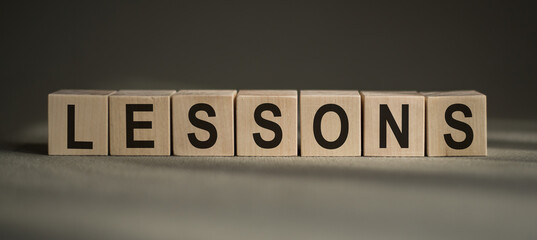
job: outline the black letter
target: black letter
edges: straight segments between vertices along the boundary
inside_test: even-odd
[[[339,106],[335,104],[326,104],[319,108],[314,117],[314,121],[313,126],[314,136],[319,145],[327,149],[334,149],[338,148],[344,144],[348,135],[349,127],[348,118],[344,110]],[[321,121],[324,114],[331,111],[334,112],[339,116],[341,124],[341,128],[339,137],[334,141],[331,142],[326,140],[322,135],[321,128]]]
[[[401,148],[408,148],[409,142],[408,124],[409,118],[409,112],[408,114],[409,104],[402,104],[402,130],[398,128],[396,122],[387,105],[388,104],[381,104],[380,107],[380,148],[386,148],[387,135],[386,130],[387,127],[386,124],[387,121]]]
[[[152,129],[152,121],[133,121],[133,111],[146,111],[153,112],[153,104],[126,104],[126,138],[127,148],[154,148],[154,141],[134,141],[134,128],[143,129]]]
[[[216,115],[214,109],[209,105],[204,103],[200,103],[194,105],[190,108],[188,116],[189,116],[189,120],[193,126],[203,129],[209,132],[210,136],[206,141],[200,141],[196,138],[195,133],[188,133],[188,138],[190,142],[194,147],[202,149],[206,149],[212,147],[216,143],[217,137],[217,131],[213,124],[199,119],[195,117],[196,112],[201,111],[205,111],[209,117],[215,117]]]
[[[254,118],[257,124],[262,127],[271,130],[275,133],[275,137],[270,141],[266,141],[262,139],[260,133],[253,133],[254,140],[259,147],[268,149],[277,147],[280,143],[282,139],[282,130],[280,126],[276,123],[262,118],[260,114],[264,111],[271,111],[275,117],[281,117],[281,113],[279,108],[275,105],[270,103],[265,103],[258,106],[255,110],[254,114]]]
[[[467,124],[463,122],[454,119],[452,115],[455,111],[462,111],[465,117],[472,117],[472,113],[469,107],[463,104],[453,104],[448,107],[445,113],[445,120],[447,124],[451,127],[464,132],[466,134],[466,138],[461,142],[457,142],[453,140],[451,134],[444,134],[444,138],[448,146],[454,149],[459,149],[457,150],[468,148],[472,144],[473,138],[473,131],[471,127]]]
[[[68,110],[67,133],[68,134],[67,139],[68,139],[67,146],[68,149],[93,149],[93,142],[91,142],[75,141],[75,105],[68,105]]]

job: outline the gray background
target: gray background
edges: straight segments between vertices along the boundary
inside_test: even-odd
[[[0,239],[357,239],[537,239],[537,112],[534,108],[537,71],[537,10],[534,1],[521,2],[513,1],[475,3],[446,1],[441,3],[396,1],[367,3],[315,2],[284,3],[270,2],[210,2],[79,1],[1,1],[0,6],[0,67],[2,115],[0,122]],[[293,89],[441,90],[475,89],[488,95],[488,157],[405,158],[335,157],[142,157],[46,156],[47,130],[46,94],[62,88],[118,89],[249,88]]]
[[[10,139],[13,133],[46,119],[46,94],[59,89],[72,88],[124,89],[137,88],[147,89],[220,88],[245,89],[249,88],[288,89],[446,90],[475,89],[488,95],[489,116],[499,118],[514,118],[537,119],[537,111],[525,108],[534,101],[533,93],[537,88],[537,19],[535,1],[493,1],[481,2],[429,1],[417,2],[395,1],[367,3],[317,2],[307,1],[294,3],[269,1],[263,2],[220,2],[112,1],[34,1],[2,1],[0,7],[1,51],[0,78],[3,84],[0,96],[3,107],[1,137]]]

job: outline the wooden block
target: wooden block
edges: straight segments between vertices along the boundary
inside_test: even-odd
[[[173,154],[181,156],[234,156],[235,151],[234,112],[235,99],[237,90],[181,90],[172,96],[172,102]]]
[[[427,119],[427,156],[487,156],[487,127],[486,96],[476,91],[450,91],[448,92],[427,92],[423,93],[426,97]]]
[[[358,91],[347,90],[341,91],[322,91],[304,90],[300,92],[300,102],[301,156],[361,156],[361,106],[360,95]]]
[[[171,134],[170,121],[171,110],[170,107],[170,96],[174,94],[175,90],[122,90],[110,96],[110,155],[170,155],[171,151],[170,134]]]
[[[108,155],[108,96],[116,92],[111,90],[61,90],[48,95],[48,112],[49,146],[48,144],[49,155]]]
[[[240,90],[237,96],[236,115],[236,121],[237,155],[242,156],[297,156],[297,91],[293,90]]]
[[[417,92],[411,91],[362,91],[363,121],[363,152],[364,156],[424,156],[425,128],[425,97]]]

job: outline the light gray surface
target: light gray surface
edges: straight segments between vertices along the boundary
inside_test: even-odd
[[[223,158],[181,157],[63,157],[45,155],[46,125],[33,126],[15,138],[20,143],[5,143],[0,154],[0,229],[4,239],[32,238],[77,239],[339,239],[537,239],[537,121],[491,120],[489,124],[489,157],[411,158],[314,158],[310,157],[262,158],[229,157]]]

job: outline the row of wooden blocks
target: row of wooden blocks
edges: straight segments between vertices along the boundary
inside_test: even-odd
[[[230,90],[125,90],[118,91],[99,90],[61,90],[48,95],[49,155],[171,155],[193,156],[298,156],[299,125],[301,156],[483,156],[487,155],[486,96],[476,91],[425,92],[405,91],[324,91],[302,90],[299,95],[295,90]]]

